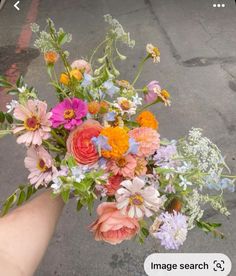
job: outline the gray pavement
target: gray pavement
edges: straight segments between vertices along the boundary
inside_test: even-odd
[[[171,92],[173,104],[170,110],[160,106],[154,110],[160,123],[160,132],[162,137],[175,138],[182,136],[193,126],[203,128],[207,136],[217,143],[227,157],[227,161],[234,174],[236,173],[236,18],[236,6],[233,0],[225,2],[226,8],[212,8],[213,1],[209,0],[82,0],[56,0],[40,1],[37,23],[43,25],[47,17],[52,17],[56,24],[71,32],[73,36],[73,41],[69,47],[72,59],[89,55],[88,50],[95,46],[101,39],[105,30],[103,15],[109,13],[116,17],[131,34],[136,41],[136,46],[134,50],[123,49],[129,56],[127,62],[121,65],[123,78],[132,79],[133,75],[133,68],[137,66],[138,60],[143,56],[146,43],[150,42],[158,45],[161,51],[161,63],[156,66],[148,63],[138,84],[143,85],[152,80],[156,79]],[[143,268],[143,261],[148,254],[161,251],[159,245],[150,238],[143,247],[130,241],[114,247],[106,244],[95,242],[87,229],[87,225],[94,219],[84,210],[77,214],[74,202],[70,202],[66,207],[44,259],[37,272],[36,276],[49,276],[53,275],[68,276],[72,275],[87,276],[145,275]],[[14,46],[25,18],[30,0],[21,1],[21,11],[17,14],[12,6],[14,2],[9,0],[0,15],[0,73],[4,73],[7,66],[14,58],[18,58],[28,83],[36,86],[43,97],[52,105],[55,101],[51,88],[47,85],[48,81],[42,58],[37,55],[32,46],[28,50],[28,59],[24,56],[14,56]],[[227,237],[225,241],[216,240],[196,230],[191,232],[180,252],[220,252],[228,255],[233,262],[232,276],[236,275],[236,204],[235,193],[225,195],[232,215],[229,220],[209,210],[205,215],[212,221],[220,221],[224,223],[223,230]],[[25,183],[27,173],[23,165],[25,149],[15,144],[15,138],[8,137],[0,141],[0,194],[1,200],[12,192],[18,183]]]

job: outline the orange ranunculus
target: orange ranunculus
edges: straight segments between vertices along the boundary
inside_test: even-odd
[[[79,164],[89,164],[89,165],[93,164],[97,162],[99,158],[99,155],[96,147],[92,141],[90,140],[94,137],[96,137],[100,134],[102,127],[97,121],[93,120],[88,120],[79,126],[69,134],[69,136],[67,140],[67,150],[75,159]]]
[[[45,52],[44,55],[44,60],[45,60],[47,64],[52,64],[56,63],[56,60],[57,62],[59,56],[58,55],[55,51],[47,51],[49,52]]]
[[[69,83],[69,78],[67,74],[65,73],[61,73],[60,78],[60,83],[61,83],[67,86]]]
[[[91,231],[95,234],[95,240],[100,241],[104,241],[113,245],[118,244],[125,240],[129,240],[133,238],[138,232],[140,228],[137,218],[131,218],[126,215],[123,215],[117,208],[115,202],[104,202],[99,205],[97,209],[97,213],[99,217],[90,227]]]
[[[137,123],[142,127],[149,127],[154,129],[158,129],[158,122],[153,114],[149,111],[143,111],[143,112],[139,114],[139,115],[136,119]]]

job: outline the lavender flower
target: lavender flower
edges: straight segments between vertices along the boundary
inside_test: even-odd
[[[188,230],[187,229],[188,226],[187,221],[187,217],[181,214],[174,211],[173,215],[167,212],[163,213],[159,216],[159,220],[163,223],[160,227],[158,232],[154,233],[153,235],[161,241],[161,245],[165,247],[165,249],[173,249],[178,250],[181,245],[183,245],[183,244],[186,239]]]
[[[162,167],[167,167],[169,168],[174,167],[176,162],[173,160],[171,159],[177,154],[177,150],[175,145],[173,144],[172,144],[165,146],[161,146],[158,150],[154,157],[155,165]]]

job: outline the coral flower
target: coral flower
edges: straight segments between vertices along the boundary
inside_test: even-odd
[[[121,210],[121,213],[130,217],[135,218],[141,219],[144,215],[148,217],[152,216],[153,212],[157,212],[163,204],[163,199],[161,198],[159,193],[154,187],[150,186],[145,187],[145,182],[136,176],[133,181],[129,180],[122,181],[121,184],[122,188],[118,189],[115,196],[117,201],[117,208]]]
[[[83,119],[86,115],[88,111],[87,104],[81,100],[76,98],[71,98],[73,99],[66,99],[60,103],[55,106],[52,110],[52,115],[51,119],[53,128],[56,128],[62,125],[67,129],[70,130],[74,129],[74,128],[82,123],[82,117]]]
[[[91,65],[86,61],[82,59],[78,59],[80,60],[76,60],[71,64],[71,68],[74,69],[78,69],[82,72],[84,72],[88,74],[92,73],[91,72]]]
[[[99,159],[99,155],[96,147],[92,140],[93,138],[98,137],[102,128],[101,126],[97,121],[93,120],[87,120],[87,121],[70,133],[70,134],[67,141],[67,147],[68,153],[72,154],[76,161],[80,164],[87,164],[91,165],[96,163]]]
[[[138,176],[142,176],[146,174],[147,170],[147,161],[143,158],[138,158],[136,159],[137,165],[135,169],[135,175]]]
[[[47,64],[52,64],[56,63],[56,60],[57,62],[59,56],[58,55],[55,51],[47,51],[49,52],[45,52],[44,55],[44,60],[45,60]]]
[[[141,128],[136,128],[130,131],[129,132],[130,137],[135,139],[139,146],[137,155],[140,157],[147,157],[155,153],[155,152],[160,146],[160,140],[158,132],[153,129],[145,127],[139,127]]]
[[[108,128],[104,128],[101,132],[101,135],[107,137],[108,141],[108,143],[111,147],[111,150],[102,150],[102,155],[106,158],[110,158],[117,159],[123,157],[123,156],[127,151],[129,148],[129,136],[126,130],[120,127],[106,127]]]
[[[106,190],[107,190],[106,194],[109,196],[111,196],[115,195],[116,191],[120,188],[120,183],[122,182],[123,178],[122,176],[117,174],[118,175],[114,175],[108,178],[108,181],[106,185],[105,186]]]
[[[18,104],[15,108],[14,113],[14,117],[18,120],[22,121],[22,124],[18,124],[13,131],[14,134],[18,133],[22,134],[16,139],[18,144],[25,143],[28,147],[30,144],[37,145],[41,145],[43,140],[47,140],[50,136],[49,132],[51,131],[51,123],[50,118],[52,114],[49,111],[47,114],[47,104],[44,102],[36,100],[28,100],[25,105]]]
[[[29,179],[31,184],[34,184],[37,189],[40,185],[42,185],[47,186],[52,180],[54,175],[58,172],[53,164],[53,160],[49,153],[45,150],[42,146],[38,147],[31,146],[27,151],[27,155],[24,161],[25,165],[25,166],[30,172],[28,179]]]
[[[143,111],[136,119],[137,123],[142,127],[149,127],[154,129],[158,129],[158,122],[153,114],[149,111]]]
[[[69,83],[69,76],[65,73],[61,73],[60,78],[60,83],[64,84],[66,87]]]
[[[99,205],[97,209],[97,213],[99,217],[90,227],[91,231],[95,234],[95,240],[99,241],[101,240],[114,245],[120,243],[125,240],[129,240],[133,238],[138,232],[140,228],[139,225],[138,220],[134,218],[130,218],[129,216],[121,214],[121,213],[117,208],[115,202],[104,202]]]
[[[94,115],[98,113],[100,109],[100,103],[96,101],[91,101],[93,102],[89,102],[88,105],[88,109],[89,113]]]
[[[134,172],[137,165],[136,159],[131,155],[130,154],[125,156],[124,156],[114,160],[109,160],[107,163],[107,170],[110,171],[116,175],[117,174],[119,174],[123,176],[124,177],[132,178],[134,176]]]

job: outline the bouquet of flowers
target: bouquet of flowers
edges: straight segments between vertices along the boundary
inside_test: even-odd
[[[146,109],[153,105],[170,106],[170,94],[155,80],[141,88],[137,88],[136,84],[145,63],[151,60],[155,63],[160,62],[160,50],[151,44],[147,44],[145,57],[141,61],[133,82],[119,79],[119,72],[115,65],[115,60],[126,60],[125,56],[117,49],[122,43],[134,48],[135,42],[117,20],[106,14],[104,19],[110,26],[105,38],[95,49],[89,59],[80,59],[69,63],[69,54],[63,46],[71,41],[71,35],[62,29],[56,30],[53,22],[49,19],[46,27],[42,32],[37,24],[32,24],[32,30],[37,36],[34,44],[43,54],[51,84],[59,102],[51,108],[40,98],[36,89],[27,85],[21,76],[14,85],[5,78],[0,76],[0,86],[6,88],[7,92],[16,97],[7,106],[7,112],[0,112],[0,136],[11,134],[16,135],[18,144],[24,144],[27,151],[24,163],[29,172],[29,184],[19,186],[15,192],[9,196],[2,206],[2,215],[6,214],[10,208],[21,205],[41,188],[51,188],[53,198],[60,195],[65,203],[70,199],[76,199],[78,211],[84,206],[91,214],[95,200],[100,200],[97,209],[97,220],[88,227],[97,240],[102,240],[111,244],[116,244],[134,237],[143,242],[148,235],[160,241],[161,245],[167,249],[179,249],[186,239],[188,231],[197,226],[205,232],[223,237],[222,233],[217,229],[221,224],[203,221],[204,205],[209,204],[213,209],[229,217],[229,212],[224,204],[223,189],[233,192],[235,176],[227,175],[224,171],[228,169],[218,147],[202,134],[202,129],[192,128],[187,136],[178,140],[159,139],[158,122],[153,113]],[[58,73],[57,64],[60,60],[64,66],[63,72]]]

